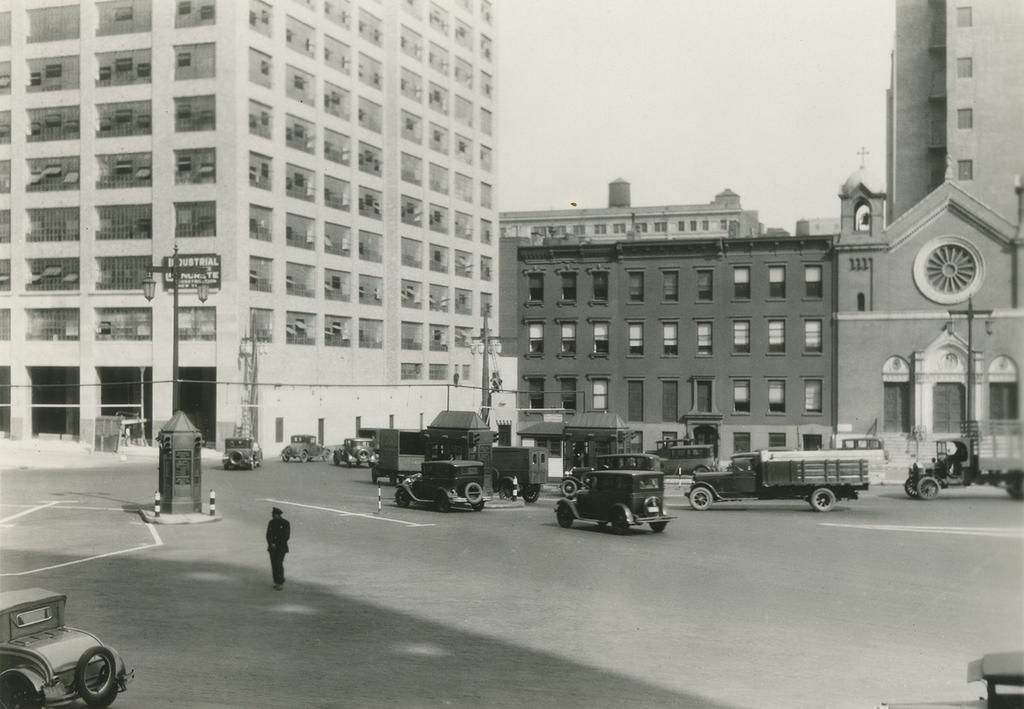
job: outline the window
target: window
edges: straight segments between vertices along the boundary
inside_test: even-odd
[[[422,309],[422,285],[420,282],[403,279],[401,282],[401,306],[409,308]]]
[[[79,89],[79,56],[68,56],[66,57],[52,57],[28,60],[29,82],[26,90],[31,93],[36,92]]]
[[[430,334],[430,342],[429,349],[432,351],[448,351],[448,335],[449,329],[447,325],[431,324],[429,328]]]
[[[271,190],[271,179],[272,175],[271,170],[271,158],[254,152],[249,152],[249,185],[260,189]]]
[[[316,141],[315,127],[313,123],[294,116],[290,114],[286,114],[285,121],[285,142],[287,146],[310,154],[314,154]]]
[[[364,98],[360,97],[359,101],[358,116],[358,121],[360,126],[377,133],[382,133],[383,107],[379,104]]]
[[[359,303],[365,305],[372,305],[381,306],[383,301],[382,284],[382,278],[378,277],[362,274],[359,277]]]
[[[177,11],[175,17],[175,28],[209,25],[216,24],[216,9],[215,0],[179,0],[177,4]]]
[[[454,271],[455,275],[471,278],[473,274],[473,254],[460,250],[455,250]]]
[[[593,353],[601,355],[609,355],[609,322],[593,322],[593,334],[594,346]]]
[[[561,352],[565,355],[575,355],[575,323],[561,323],[562,337],[562,341]]]
[[[709,302],[713,301],[713,270],[697,270],[697,300],[700,302]]]
[[[593,299],[596,301],[608,301],[608,293],[609,275],[607,271],[594,271],[592,274],[592,283]]]
[[[745,300],[750,299],[751,292],[750,287],[750,266],[738,266],[733,268],[733,284],[734,288],[733,297],[736,299]]]
[[[490,282],[492,279],[492,274],[493,270],[491,257],[480,255],[480,276],[481,280]]]
[[[249,237],[252,239],[266,241],[272,241],[272,219],[273,211],[271,208],[250,204],[249,207]]]
[[[785,394],[785,380],[768,380],[768,409],[769,413],[785,413],[786,409]]]
[[[733,353],[740,354],[748,354],[750,351],[750,321],[744,320],[738,320],[733,322]]]
[[[250,0],[249,5],[249,22],[251,29],[268,37],[272,36],[271,25],[272,6],[268,3],[261,0]]]
[[[490,38],[482,34],[480,36],[480,51],[482,56],[487,60],[491,60],[492,56],[492,43]]]
[[[402,115],[401,134],[404,139],[409,140],[417,144],[422,144],[422,119],[416,115],[403,110]]]
[[[358,256],[360,260],[369,262],[382,263],[382,250],[383,238],[381,234],[368,231],[360,230],[358,234]]]
[[[26,334],[26,340],[41,340],[78,341],[80,336],[80,317],[78,308],[66,308],[38,309],[28,308],[25,310],[28,328]]]
[[[358,77],[363,84],[373,88],[382,89],[382,65],[379,61],[361,53],[358,56]]]
[[[286,294],[312,298],[315,297],[315,282],[314,280],[315,270],[313,266],[298,263],[286,262],[285,281],[286,286],[285,290]]]
[[[41,191],[79,190],[79,157],[60,157],[51,158],[31,159],[27,160],[30,177],[26,190],[30,192]],[[9,177],[4,182],[9,193]],[[7,167],[7,175],[9,175],[9,161]]]
[[[251,334],[254,339],[259,342],[273,342],[273,310],[269,309],[254,308],[250,308],[250,320]]]
[[[473,181],[471,177],[456,172],[454,180],[454,193],[456,197],[464,201],[469,202],[473,202]],[[445,180],[445,185],[443,190],[437,190],[447,193],[447,171],[446,169],[444,174]]]
[[[11,140],[11,110],[6,110],[4,111],[0,111],[0,144],[10,144]],[[31,134],[28,140],[32,140]],[[77,114],[77,107],[75,107],[76,112]],[[30,122],[32,120],[30,116]]]
[[[11,289],[11,263],[10,259],[0,259],[0,292],[9,292]],[[1,312],[6,312],[8,319],[10,310],[5,308],[5,311],[0,311]]]
[[[97,290],[140,290],[144,279],[152,266],[151,257],[147,256],[126,256],[100,257],[96,258],[98,269],[98,278],[95,286]]]
[[[627,380],[627,420],[632,421],[644,421],[644,382],[641,380]]]
[[[804,349],[805,353],[812,353],[819,354],[823,351],[822,332],[823,322],[820,320],[806,320],[804,324],[805,328],[805,340]]]
[[[179,336],[182,341],[216,341],[216,308],[211,306],[202,307],[188,306],[179,307]]]
[[[359,14],[359,18],[358,29],[360,36],[378,46],[381,46],[382,40],[382,20],[364,10],[360,9]]]
[[[212,130],[216,129],[215,95],[206,96],[175,97],[175,130],[179,132]]]
[[[642,323],[628,323],[628,355],[644,355],[644,329]]]
[[[351,93],[345,89],[336,86],[328,82],[324,82],[324,110],[329,114],[347,121],[350,117],[351,111]]]
[[[456,237],[461,239],[472,240],[473,236],[473,215],[457,211],[455,214],[454,228]]]
[[[456,120],[468,127],[472,127],[474,111],[472,102],[460,96],[456,95],[455,100],[455,106],[454,115]]]
[[[401,261],[402,265],[417,268],[422,268],[422,242],[414,239],[403,237],[401,241]]]
[[[28,110],[29,131],[27,142],[36,142],[58,140],[78,139],[80,130],[79,105]],[[3,143],[10,143],[11,128],[10,121],[10,110],[0,113],[3,119],[1,128],[4,138]]]
[[[566,301],[576,301],[577,289],[577,273],[573,272],[563,272],[561,275],[561,300]]]
[[[528,352],[531,354],[542,354],[544,351],[544,327],[543,323],[534,322],[528,324]]]
[[[560,403],[562,408],[571,411],[576,411],[578,407],[577,396],[577,380],[573,377],[560,378]]]
[[[422,201],[402,194],[401,199],[400,217],[403,224],[407,224],[413,226],[422,226]]]
[[[179,150],[174,151],[176,168],[175,179],[175,184],[211,184],[216,182],[216,157],[214,148]]]
[[[822,380],[805,380],[804,387],[805,413],[812,414],[822,414],[822,398],[823,384]]]
[[[145,239],[150,239],[152,231],[151,204],[132,205],[97,206],[98,226],[96,240]]]
[[[27,39],[28,43],[55,41],[70,39],[79,39],[80,33],[79,5],[70,5],[28,10],[29,34]],[[7,16],[6,23],[6,33],[9,39],[10,25],[10,13],[3,13]],[[8,39],[6,46],[10,44]]]
[[[316,345],[316,314],[312,313],[286,311],[286,344],[309,345]]]
[[[324,204],[329,207],[344,211],[349,211],[351,199],[350,190],[350,185],[347,181],[332,177],[328,175],[324,175]]]
[[[480,231],[481,243],[488,244],[492,243],[492,221],[485,219],[481,219],[480,222],[481,229]]]
[[[751,451],[751,438],[749,432],[733,432],[733,454]]]
[[[972,78],[973,74],[973,59],[969,57],[962,57],[956,59],[957,75],[958,78]]]
[[[96,188],[122,188],[147,187],[151,185],[152,177],[151,152],[103,155],[98,155],[99,173]]]
[[[429,147],[433,150],[447,155],[449,151],[449,133],[447,129],[432,123],[430,125]]]
[[[401,324],[401,349],[406,350],[423,350],[423,325],[420,323],[402,321]]]
[[[973,7],[968,6],[964,7],[959,7],[956,9],[957,27],[960,28],[967,28],[972,27],[973,23],[972,8]]]
[[[770,319],[768,322],[768,353],[785,353],[785,320],[780,320]]]
[[[473,140],[460,135],[456,135],[455,148],[455,157],[467,165],[471,165],[473,161]],[[483,206],[490,206],[485,204]]]
[[[295,214],[287,213],[285,222],[286,226],[286,244],[289,246],[310,250],[314,249],[315,243],[315,221],[310,218]]]
[[[325,346],[338,347],[351,347],[351,318],[347,317],[327,314],[324,318],[324,342]]]
[[[30,291],[75,291],[80,290],[80,277],[79,260],[75,258],[44,258],[27,260],[29,278],[25,290]],[[141,287],[141,277],[138,283]]]
[[[592,409],[595,411],[607,411],[609,403],[608,396],[608,379],[592,379]]]
[[[704,413],[710,413],[713,409],[713,381],[709,379],[694,379],[694,407],[697,412]]]
[[[216,76],[215,43],[181,45],[175,46],[175,80],[185,80],[207,78],[212,78]]]
[[[265,292],[272,292],[273,273],[272,270],[272,259],[250,256],[249,287],[250,291]]]
[[[382,153],[381,149],[373,145],[359,141],[358,163],[359,169],[363,172],[377,176],[381,176],[382,172]]]
[[[403,25],[400,27],[400,48],[403,53],[416,60],[422,59],[423,51],[423,36]]]
[[[216,202],[212,201],[205,201],[201,202],[181,202],[175,203],[175,237],[215,237],[217,233]]]
[[[250,134],[270,139],[272,138],[272,107],[255,101],[249,100],[249,130]]]
[[[768,435],[768,440],[769,448],[786,448],[788,444],[787,441],[787,437],[785,432],[770,432]]]
[[[403,362],[400,366],[400,376],[402,380],[421,380],[423,375],[422,368],[422,364],[418,363],[409,363]]]
[[[662,296],[663,302],[678,302],[679,298],[679,271],[662,271],[662,277],[663,283]]]
[[[633,303],[644,303],[644,272],[628,272],[628,302]]]
[[[29,228],[26,238],[26,242],[41,242],[78,241],[80,237],[80,230],[79,207],[35,209],[28,209],[28,216]],[[10,212],[7,210],[5,223],[7,231],[7,237],[5,242],[9,242]]]
[[[286,96],[290,98],[311,107],[315,106],[315,81],[313,75],[287,64],[285,71],[285,90]]]
[[[327,66],[347,75],[351,74],[351,48],[346,44],[325,34],[324,39],[324,61]]]
[[[98,120],[97,137],[102,138],[124,136],[151,135],[151,101],[144,101],[101,104],[97,105]]]
[[[348,165],[350,161],[351,142],[348,136],[325,127],[324,132],[323,151],[325,159],[343,165]],[[405,162],[403,153],[403,180],[404,176]]]
[[[351,6],[351,0],[325,0],[324,5],[324,12],[327,19],[340,26],[349,29],[352,15]]]
[[[786,294],[786,284],[785,280],[786,272],[785,266],[769,266],[769,298],[785,298]]]
[[[973,160],[957,160],[958,172],[958,180],[965,181],[973,180]]]
[[[973,129],[973,109],[969,108],[962,108],[957,110],[957,127],[962,130]]]
[[[678,324],[674,322],[666,322],[662,323],[663,355],[668,356],[674,356],[678,355]]]
[[[315,29],[312,27],[301,22],[290,16],[286,16],[285,29],[285,40],[286,44],[291,50],[296,51],[309,57],[315,57]]]
[[[528,297],[529,301],[538,302],[544,299],[544,273],[528,273],[527,280]]]
[[[822,267],[819,265],[805,265],[804,270],[805,297],[809,298],[818,299],[822,298],[823,294],[822,277]]]
[[[337,224],[330,222],[324,222],[324,253],[347,257],[351,256],[351,228],[347,226]]]
[[[711,322],[697,322],[697,356],[711,356],[713,353],[713,330]]]
[[[309,202],[314,202],[316,195],[315,174],[310,170],[288,163],[285,169],[285,194],[291,197]]]
[[[746,379],[733,380],[733,409],[734,413],[750,413],[750,381]]]

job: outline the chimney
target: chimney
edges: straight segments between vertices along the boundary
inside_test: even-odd
[[[630,190],[630,183],[620,178],[619,178],[609,184],[608,208],[625,207],[631,207]]]

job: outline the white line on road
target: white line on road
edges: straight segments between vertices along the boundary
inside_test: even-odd
[[[350,512],[338,509],[306,504],[283,500],[278,500],[270,498],[264,498],[264,501],[277,504],[281,504],[336,513],[343,516],[354,516],[377,520],[398,523],[410,527],[431,527],[436,525],[432,523],[427,524],[413,523],[402,520],[384,517],[374,514],[360,513]]]
[[[58,501],[54,501],[41,504],[22,511],[12,516],[0,519],[0,524],[8,522],[17,518],[39,510],[52,507],[61,503]]]
[[[145,523],[154,541],[153,543],[93,556],[62,563],[21,572],[0,573],[0,577],[17,576],[22,576],[74,565],[108,557],[161,546],[163,544],[162,540],[152,524]]]
[[[919,533],[942,534],[1007,538],[1024,538],[1024,529],[1018,528],[957,527],[917,526],[887,525],[866,525],[831,523],[819,523],[823,526],[837,527],[878,531],[889,531]]]

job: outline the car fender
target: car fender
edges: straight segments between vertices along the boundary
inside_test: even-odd
[[[629,524],[636,524],[635,519],[633,514],[628,505],[620,503],[616,503],[612,509],[621,509],[625,513],[626,519]],[[614,514],[609,516],[614,520]]]
[[[568,507],[572,513],[575,518],[581,518],[575,501],[564,498],[557,501],[556,506],[556,510],[562,507]]]
[[[688,499],[691,493],[691,492],[699,488],[705,488],[709,490],[713,499],[717,501],[721,499],[720,495],[717,492],[713,485],[708,482],[699,481],[692,484],[690,488],[685,494]]]
[[[5,670],[0,674],[0,678],[4,678],[15,675],[23,677],[37,692],[42,692],[46,683],[46,677],[35,668],[26,666],[20,666]]]

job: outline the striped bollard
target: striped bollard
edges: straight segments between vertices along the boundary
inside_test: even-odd
[[[378,495],[377,514],[380,514],[382,510],[382,492],[380,484],[378,484]]]
[[[514,475],[513,479],[512,496],[512,500],[514,501],[518,498],[519,494],[519,490],[518,477]]]
[[[215,516],[216,510],[216,494],[214,489],[210,489],[209,508],[209,516]]]
[[[154,499],[154,509],[155,517],[159,518],[161,514],[161,495],[159,491],[156,491]]]

